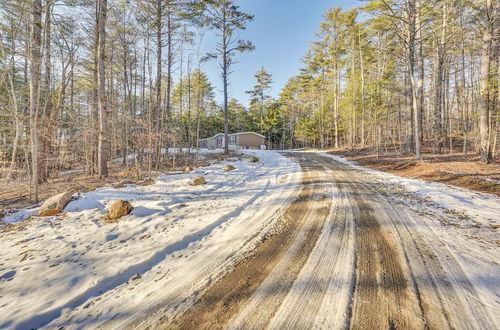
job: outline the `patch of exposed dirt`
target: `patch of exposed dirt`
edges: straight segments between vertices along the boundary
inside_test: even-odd
[[[356,269],[349,329],[424,329],[457,329],[473,325],[488,329],[493,324],[488,314],[483,312],[473,285],[464,274],[460,265],[450,258],[445,244],[420,228],[411,216],[392,208],[392,201],[372,192],[376,191],[386,196],[387,191],[378,191],[383,185],[375,184],[370,178],[370,173],[357,170],[340,163],[333,162],[325,166],[334,169],[340,189],[347,189],[359,213],[355,215],[356,231]],[[443,217],[459,218],[460,214],[452,210],[445,210]],[[447,256],[445,261],[439,259],[440,254]],[[424,204],[430,203],[424,200]]]
[[[353,161],[362,166],[390,173],[401,176],[443,183],[478,191],[494,194],[500,197],[500,161],[498,160],[491,164],[484,164],[479,162],[479,156],[472,154],[465,156],[461,153],[441,154],[423,153],[423,161],[417,161],[411,156],[400,155],[394,152],[390,152],[378,155],[375,151],[369,148],[358,148],[354,149],[341,148],[328,151],[332,154],[345,157],[349,160]],[[424,152],[429,152],[429,150],[424,149]]]
[[[425,328],[419,316],[419,310],[413,307],[418,306],[418,301],[409,288],[407,276],[404,271],[398,254],[394,237],[381,227],[370,204],[365,201],[362,196],[357,195],[354,199],[358,206],[360,214],[356,218],[357,233],[356,238],[356,265],[357,271],[356,284],[353,294],[352,313],[350,323],[350,329],[374,329],[378,328],[393,329],[419,329]],[[386,304],[388,308],[380,308]],[[393,304],[387,302],[398,302]]]

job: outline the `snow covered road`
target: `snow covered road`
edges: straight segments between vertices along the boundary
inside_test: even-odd
[[[284,232],[290,241],[281,244],[282,251],[270,254],[267,248],[259,249],[253,258],[238,266],[234,272],[237,276],[229,275],[216,284],[189,310],[172,322],[164,322],[161,328],[302,329],[320,328],[325,329],[495,329],[499,323],[499,261],[498,234],[493,225],[498,222],[498,197],[484,195],[478,204],[472,198],[478,194],[443,186],[439,187],[444,201],[461,195],[468,213],[457,212],[425,196],[425,192],[413,193],[404,188],[405,179],[388,178],[385,174],[364,169],[324,154],[296,153],[290,156],[300,161],[304,172],[303,189],[299,198],[284,215],[294,215],[296,231],[294,235]],[[428,184],[428,191],[435,193],[435,185]],[[253,276],[258,269],[262,276]],[[303,208],[302,212],[297,212],[294,207]],[[279,240],[279,234],[269,240]]]
[[[359,167],[340,158],[323,153],[305,152],[276,153],[255,151],[261,162],[254,164],[242,159],[231,162],[238,170],[227,173],[222,170],[225,163],[217,163],[193,173],[163,176],[152,186],[131,186],[121,189],[101,189],[87,194],[67,206],[65,216],[29,220],[23,230],[0,234],[0,328],[121,328],[209,329],[220,328],[243,329],[379,329],[496,329],[500,321],[500,238],[499,231],[500,198],[438,184],[403,178]],[[101,219],[106,203],[117,198],[130,200],[135,207],[133,213],[114,224],[105,224]],[[207,186],[188,186],[189,178],[201,174],[207,178]]]

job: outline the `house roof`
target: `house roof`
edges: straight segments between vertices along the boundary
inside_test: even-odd
[[[237,135],[252,134],[256,135],[260,137],[265,138],[265,136],[261,134],[254,132],[237,132],[239,133],[229,134],[232,135]]]
[[[209,140],[214,139],[221,135],[224,135],[224,133],[219,133],[211,137],[200,139],[199,138],[200,142],[202,140]]]

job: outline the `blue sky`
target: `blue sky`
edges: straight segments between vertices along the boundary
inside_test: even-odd
[[[341,6],[345,8],[351,8],[360,4],[357,0],[239,0],[237,3],[244,12],[254,15],[254,21],[249,24],[246,30],[241,33],[241,39],[246,39],[252,41],[256,48],[253,52],[237,55],[238,63],[233,65],[233,72],[231,76],[231,96],[236,98],[245,105],[248,105],[249,98],[245,91],[251,89],[255,82],[254,75],[262,65],[273,75],[272,95],[276,97],[289,78],[297,74],[302,66],[301,59],[309,48],[311,43],[315,38],[315,34],[318,30],[323,15],[329,8]],[[208,74],[212,83],[217,87],[217,100],[222,101],[222,88],[219,76],[219,68],[215,62],[210,62],[203,65],[202,70]],[[205,36],[203,44],[205,51],[209,50],[215,37],[212,32]]]

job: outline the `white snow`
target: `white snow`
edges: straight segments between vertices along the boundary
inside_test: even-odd
[[[246,255],[272,230],[285,205],[296,196],[301,178],[300,166],[275,152],[267,151],[244,151],[260,158],[260,163],[251,163],[246,159],[217,163],[196,170],[188,174],[162,175],[154,185],[144,186],[129,185],[123,189],[103,188],[84,194],[65,208],[65,214],[54,217],[32,219],[23,230],[1,233],[0,238],[0,328],[28,329],[41,327],[52,328],[121,328],[131,320],[138,318],[152,307],[161,306],[163,311],[178,307],[202,287],[221,276]],[[120,219],[119,223],[107,224],[102,219],[107,204],[116,199],[129,200],[135,208],[131,214]],[[198,175],[205,175],[208,185],[190,186],[190,179]],[[21,210],[18,215],[10,215],[9,221],[20,219],[33,210]],[[222,171],[225,164],[233,164],[237,169],[230,172]]]
[[[3,221],[8,224],[14,223],[21,222],[29,218],[37,213],[38,209],[38,207],[33,207],[31,208],[26,208],[21,210],[7,211],[5,215],[3,216],[2,221]]]

